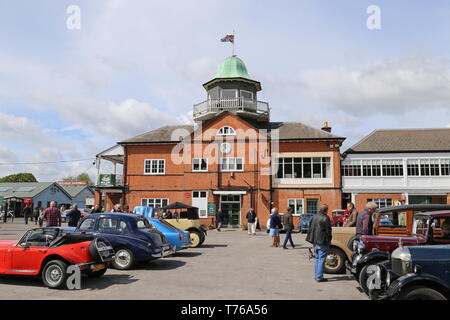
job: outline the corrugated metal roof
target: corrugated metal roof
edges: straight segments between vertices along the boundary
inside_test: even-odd
[[[5,197],[10,197],[12,196],[22,198],[32,198],[40,193],[55,183],[51,182],[22,182],[20,183],[0,183],[0,196]],[[30,191],[24,191],[28,189]]]
[[[93,190],[87,185],[61,185],[60,183],[60,185],[72,198],[75,197],[86,188],[87,188],[91,191]]]

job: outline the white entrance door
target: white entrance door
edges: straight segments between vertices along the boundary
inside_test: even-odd
[[[208,202],[207,191],[193,191],[192,194],[192,206],[199,208],[199,217],[202,218],[207,218],[208,216],[207,210]]]

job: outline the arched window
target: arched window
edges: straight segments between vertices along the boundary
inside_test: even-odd
[[[223,126],[218,130],[217,135],[220,136],[236,135],[236,133],[234,129],[232,127],[228,126]]]

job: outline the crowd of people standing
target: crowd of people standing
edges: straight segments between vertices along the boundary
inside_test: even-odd
[[[317,282],[324,282],[328,280],[324,276],[324,267],[332,239],[332,224],[328,212],[329,207],[325,204],[320,207],[319,212],[312,217],[310,221],[306,241],[312,244],[313,248],[314,264],[314,277]],[[272,208],[267,224],[267,231],[272,239],[271,247],[280,247],[280,231],[284,229],[285,233],[284,241],[282,245],[283,249],[288,249],[287,245],[290,244],[292,248],[296,248],[292,236],[292,231],[294,230],[293,215],[293,209],[289,206],[281,216],[277,208]],[[372,231],[374,217],[373,214],[378,207],[375,202],[368,202],[363,210],[359,214],[353,202],[349,202],[345,211],[345,218],[344,227],[356,227],[356,232],[355,239],[358,240],[361,235],[370,235]],[[252,207],[246,215],[248,235],[255,235],[258,222],[257,214]],[[219,208],[216,213],[217,231],[221,231],[221,228],[226,219],[226,214]]]

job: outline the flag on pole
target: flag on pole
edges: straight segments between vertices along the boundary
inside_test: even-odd
[[[234,35],[227,35],[221,39],[221,42],[229,42],[234,43]]]

